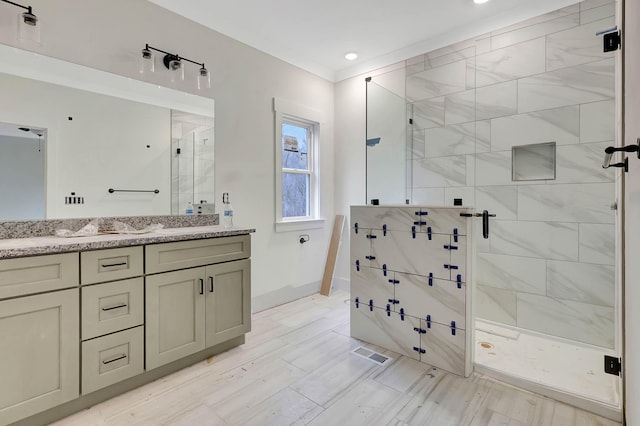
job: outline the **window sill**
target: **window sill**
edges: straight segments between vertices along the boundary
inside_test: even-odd
[[[304,219],[300,220],[280,221],[275,222],[275,232],[287,232],[302,231],[312,229],[319,229],[324,227],[325,219]]]

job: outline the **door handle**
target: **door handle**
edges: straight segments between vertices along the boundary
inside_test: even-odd
[[[200,284],[200,290],[199,294],[202,295],[204,294],[204,279],[200,278],[199,280]]]
[[[214,278],[215,277],[211,276],[209,278],[210,284],[210,288],[209,290],[212,294],[214,291]]]
[[[482,217],[483,225],[483,237],[484,239],[488,239],[489,235],[489,218],[492,217],[496,217],[496,215],[495,214],[491,214],[486,210],[485,210],[481,213],[460,213],[460,216],[465,217]]]

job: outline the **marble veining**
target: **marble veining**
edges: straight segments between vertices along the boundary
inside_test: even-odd
[[[476,312],[477,317],[488,320],[515,326],[517,322],[517,312],[516,293],[515,291],[489,287],[481,285],[477,285],[475,294]]]
[[[445,96],[445,107],[444,112],[445,124],[448,126],[459,123],[473,122],[475,119],[475,90],[469,90]]]
[[[554,222],[512,221],[494,220],[492,224],[491,245],[491,253],[559,260],[577,261],[579,256],[578,249],[578,223]]]
[[[199,226],[176,228],[166,228],[147,234],[113,234],[71,238],[49,237],[39,237],[8,239],[0,240],[0,258],[10,258],[37,255],[61,253],[122,247],[147,244],[231,236],[238,235],[245,235],[256,231],[251,228],[236,228],[226,229],[218,225]]]
[[[425,157],[429,158],[436,157],[445,157],[464,154],[473,154],[475,151],[475,123],[471,122],[467,123],[459,124],[425,130],[425,142],[426,146],[425,153]]]
[[[476,264],[476,282],[480,285],[536,294],[546,295],[546,278],[547,274],[546,261],[543,259],[486,253],[478,253]]]
[[[491,151],[504,151],[509,150],[515,145],[523,145],[553,141],[558,145],[577,144],[580,140],[580,107],[574,106],[538,111],[498,118],[491,120]]]
[[[465,155],[459,155],[455,156],[423,159],[413,161],[413,188],[435,187],[462,186],[467,186],[467,166],[468,162],[473,162],[473,158],[469,158]]]
[[[518,112],[518,81],[514,80],[502,83],[476,88],[476,119],[481,120],[498,117],[512,115]]]
[[[602,45],[602,39],[593,35],[598,31],[612,27],[615,23],[613,14],[609,17],[602,19],[567,30],[548,35],[546,38],[546,71],[551,71],[562,68],[573,66],[604,59],[611,56],[611,52],[603,52]]]
[[[521,28],[509,30],[509,28],[500,30],[500,34],[492,35],[491,39],[492,49],[499,49],[504,47],[540,37],[559,31],[575,27],[579,25],[580,17],[578,10],[578,5],[575,4],[574,13],[565,14],[571,10],[566,8],[559,11],[553,12],[549,15],[544,15],[536,21],[535,17],[527,26],[527,22],[518,24]],[[553,19],[548,19],[554,15],[559,17]]]
[[[445,97],[438,97],[413,103],[413,130],[432,128],[441,126],[445,124]]]
[[[613,141],[615,138],[615,103],[613,99],[604,101],[585,104],[580,105],[580,143],[586,143],[602,141]]]
[[[586,224],[580,224],[579,233],[580,244],[579,251],[579,261],[587,263],[609,265],[614,265],[615,261],[615,226],[612,224]]]
[[[428,331],[424,334],[420,334],[421,347],[426,350],[426,354],[421,354],[420,361],[429,364],[436,365],[445,370],[464,376],[465,370],[465,340],[466,330],[455,329],[455,335],[452,331],[451,327],[432,323],[430,329],[423,318],[420,322],[422,327]]]
[[[547,183],[552,184],[558,184],[567,183],[580,184],[597,183],[614,182],[615,170],[602,168],[601,165],[603,160],[604,150],[607,146],[614,145],[613,141],[608,142],[603,142],[556,147],[556,179]]]
[[[406,98],[410,101],[418,101],[458,92],[466,90],[466,78],[467,68],[465,59],[439,67],[408,76],[406,82]]]
[[[476,57],[476,83],[478,87],[499,83],[527,76],[545,72],[545,37],[541,37],[536,39],[502,48]]]
[[[530,77],[520,79],[517,83],[517,104],[518,112],[525,112],[610,99],[615,97],[614,58],[603,60],[561,69]]]
[[[547,296],[591,304],[611,307],[615,307],[615,272],[613,266],[590,264],[586,263],[554,261],[548,260],[547,265]]]
[[[542,296],[522,293],[518,293],[517,300],[518,326],[544,333],[608,348],[613,348],[615,337],[615,316],[613,308],[588,304]]]

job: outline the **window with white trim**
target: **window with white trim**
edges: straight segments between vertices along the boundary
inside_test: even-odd
[[[320,115],[317,111],[279,99],[274,99],[275,122],[276,162],[276,230],[280,231],[308,229],[323,226],[323,220],[318,218],[318,149],[320,129]]]

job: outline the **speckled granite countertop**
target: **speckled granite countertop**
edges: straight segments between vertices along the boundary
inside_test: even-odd
[[[210,238],[249,234],[256,231],[252,228],[236,228],[226,229],[219,225],[187,227],[177,228],[167,228],[146,234],[110,234],[85,237],[62,238],[54,236],[7,239],[0,239],[0,259],[39,255],[123,247],[137,245]]]

